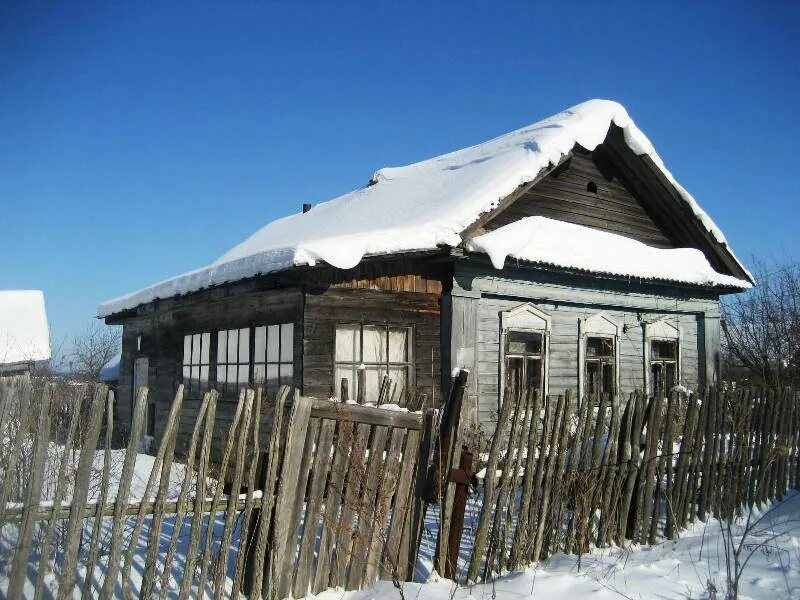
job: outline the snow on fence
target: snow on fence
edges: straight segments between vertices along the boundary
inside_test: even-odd
[[[289,388],[281,388],[275,401],[263,401],[259,390],[243,390],[218,465],[210,462],[217,393],[206,392],[193,427],[184,463],[176,462],[175,447],[184,389],[179,386],[155,457],[139,453],[148,390],[138,389],[126,450],[112,450],[114,395],[104,386],[32,385],[29,379],[7,378],[0,381],[0,596],[41,598],[44,592],[63,599],[79,591],[83,597],[229,597],[244,589],[251,597],[298,597],[336,585],[353,590],[382,578],[404,579],[412,575],[424,513],[417,492],[427,461],[416,460],[429,452],[431,434],[423,435],[423,415],[290,396]],[[261,421],[266,422],[267,439],[259,439]]]
[[[474,581],[535,562],[557,552],[581,554],[593,547],[628,541],[653,544],[662,536],[672,539],[694,519],[706,520],[711,515],[728,520],[756,504],[783,498],[788,489],[800,485],[800,399],[790,390],[743,389],[692,395],[676,392],[667,398],[646,398],[635,393],[622,406],[619,399],[604,398],[584,402],[575,410],[569,394],[541,399],[534,392],[508,390],[499,416],[482,471],[483,490],[474,500],[471,523],[463,539],[449,542],[455,548],[467,546],[469,559],[449,565],[450,577]]]

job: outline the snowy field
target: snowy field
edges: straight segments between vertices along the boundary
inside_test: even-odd
[[[416,582],[404,584],[401,592],[390,582],[381,582],[372,588],[356,592],[328,590],[319,595],[320,600],[363,600],[380,599],[415,600],[518,599],[617,598],[650,599],[675,598],[714,598],[713,589],[717,590],[717,598],[725,598],[726,564],[723,531],[716,520],[696,524],[674,541],[666,541],[652,547],[635,545],[628,547],[597,550],[580,558],[561,554],[554,555],[534,568],[502,575],[480,584],[463,586],[439,578],[431,569],[438,518],[433,507],[427,517],[416,573]],[[759,522],[745,541],[742,560],[751,554],[740,583],[740,598],[800,598],[800,495],[792,491],[784,501],[754,513]],[[168,598],[178,597],[179,578],[185,562],[191,519],[187,517],[182,531],[176,557],[172,564]],[[7,586],[16,526],[3,527],[0,542],[0,597]],[[133,486],[133,498],[141,498],[154,458],[147,455],[138,455]],[[149,522],[148,518],[141,534],[132,572],[132,590],[135,596],[140,588]],[[459,570],[463,570],[469,556],[471,528],[480,507],[473,501],[469,505]],[[169,497],[175,498],[185,473],[183,465],[175,464],[172,468]],[[113,457],[110,497],[114,497],[122,463],[122,454]],[[32,595],[39,555],[34,553],[29,570],[30,580],[25,595]],[[175,518],[171,516],[164,521],[162,540],[171,538]],[[95,575],[94,595],[103,580],[102,557]],[[739,542],[744,526],[738,523],[733,529],[734,541]],[[233,573],[236,551],[229,554],[228,573]],[[240,531],[238,525],[231,544],[234,551],[238,546]],[[217,538],[221,533],[223,514],[219,514],[216,521]],[[85,571],[79,570],[76,590],[81,588]],[[47,584],[54,590],[56,578],[48,574]],[[225,593],[230,594],[232,582],[229,575]],[[99,452],[95,468],[103,467]],[[212,597],[211,588],[207,586],[204,596]],[[110,532],[106,530],[104,540],[108,544]],[[192,597],[200,597],[195,588]],[[104,526],[110,530],[110,519]],[[162,544],[162,560],[166,545]]]

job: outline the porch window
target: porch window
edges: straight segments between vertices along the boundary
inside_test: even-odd
[[[652,340],[650,344],[650,376],[652,392],[657,397],[668,394],[672,388],[678,384],[677,370],[678,358],[678,344],[677,340]]]
[[[341,380],[347,380],[350,399],[355,398],[357,394],[358,370],[365,369],[364,379],[365,383],[364,398],[366,402],[377,403],[379,399],[383,403],[395,403],[403,406],[408,400],[410,391],[413,384],[412,345],[412,327],[384,325],[342,324],[336,327],[335,350],[335,371],[334,388],[337,394],[341,388]]]
[[[293,346],[294,342],[293,329],[293,323],[254,327],[254,346],[253,379],[254,385],[264,387],[267,397],[273,396],[281,385],[291,385],[293,381]]]
[[[544,371],[545,337],[541,332],[509,330],[506,335],[505,354],[505,364],[506,382],[509,387],[516,390],[538,390],[543,396],[544,392]]]
[[[242,387],[246,386],[249,382],[250,352],[250,328],[243,328],[239,329],[223,330],[218,332],[217,347],[217,389],[224,395],[236,395]]]
[[[211,336],[210,332],[184,335],[182,370],[182,379],[187,395],[192,396],[203,392],[208,389],[210,361],[210,350]]]
[[[613,337],[587,336],[586,341],[584,365],[585,387],[585,394],[591,398],[597,398],[601,395],[606,394],[613,396],[615,392],[615,361],[616,356]]]

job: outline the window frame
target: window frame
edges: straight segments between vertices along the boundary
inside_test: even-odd
[[[294,385],[295,377],[295,322],[286,322],[284,323],[274,323],[255,325],[251,326],[250,369],[250,375],[249,380],[251,385],[257,385],[256,378],[256,370],[258,366],[264,366],[264,380],[262,386],[266,396],[270,398],[270,393],[275,392],[283,385],[283,366],[288,365],[290,369],[289,379],[290,385]],[[270,331],[271,327],[277,327],[278,335],[278,361],[269,360],[269,349]],[[264,361],[259,360],[256,353],[258,329],[264,328]],[[290,353],[290,360],[283,360],[284,338],[284,328],[291,328],[291,339],[289,343]],[[271,385],[268,385],[268,372],[270,366],[277,366],[278,374],[278,386],[273,390]]]
[[[200,331],[184,334],[182,347],[181,370],[181,382],[184,386],[184,390],[187,396],[192,397],[196,395],[201,395],[206,391],[211,389],[212,354],[212,350],[215,346],[214,331]],[[200,339],[199,361],[195,363],[194,358],[195,338]],[[207,336],[207,362],[203,362],[203,338]],[[192,370],[196,367],[199,372],[197,385],[193,385]],[[187,337],[190,339],[189,356],[189,360],[188,364],[185,362]],[[205,384],[205,388],[202,384],[202,370],[204,366],[207,370],[207,374]],[[184,373],[187,368],[189,369],[188,382]]]
[[[334,338],[332,359],[333,397],[339,398],[341,393],[341,381],[337,379],[337,371],[341,368],[351,368],[353,372],[353,382],[357,381],[359,368],[362,364],[371,367],[384,367],[387,373],[393,367],[402,367],[407,369],[407,388],[404,401],[399,406],[407,406],[412,399],[416,389],[415,356],[414,348],[415,332],[415,325],[411,323],[394,322],[342,321],[334,324]],[[363,363],[364,347],[364,327],[377,327],[386,331],[386,363],[371,362]],[[336,339],[340,327],[357,327],[360,336],[359,343],[360,360],[352,361],[339,361],[336,357]],[[407,331],[406,348],[408,359],[404,362],[391,362],[389,350],[389,334],[390,329],[403,329]],[[355,384],[348,390],[349,400],[357,400],[357,390]],[[382,380],[379,384],[379,391]],[[369,399],[365,397],[365,402]]]
[[[294,387],[296,383],[297,346],[296,339],[297,323],[293,320],[278,322],[261,322],[257,324],[252,323],[239,326],[232,325],[216,328],[209,331],[190,331],[184,334],[182,338],[208,334],[210,339],[209,346],[208,366],[209,374],[206,389],[192,389],[189,384],[184,378],[184,368],[183,359],[184,345],[181,348],[179,383],[183,383],[188,396],[195,393],[195,397],[211,389],[218,391],[222,400],[238,400],[240,390],[242,386],[255,386],[254,376],[257,365],[263,365],[272,364],[272,360],[267,362],[266,349],[264,362],[256,361],[255,350],[256,332],[258,328],[263,327],[267,329],[272,326],[277,326],[279,333],[279,360],[278,364],[279,378],[282,365],[290,365],[289,385]],[[230,331],[240,331],[247,330],[248,341],[247,362],[241,362],[239,346],[241,337],[237,332],[237,353],[236,362],[229,362],[227,357],[228,337]],[[235,389],[226,382],[221,384],[218,377],[218,368],[225,368],[227,373],[228,367],[235,365],[237,370],[237,380],[240,367],[247,366],[247,380],[245,384],[235,383]],[[283,327],[291,325],[291,360],[282,360],[280,353],[282,349],[282,335]],[[226,333],[226,357],[219,357],[219,342],[221,333]],[[266,381],[263,389],[267,390]]]
[[[543,396],[547,397],[549,390],[550,338],[551,328],[551,316],[531,303],[524,303],[509,310],[500,312],[499,366],[498,404],[497,406],[498,414],[503,406],[506,382],[506,339],[509,331],[518,331],[528,333],[540,333],[542,337],[543,352],[542,363]]]
[[[231,398],[235,396],[238,400],[239,391],[244,387],[251,385],[253,368],[252,352],[253,348],[253,326],[233,327],[226,329],[215,330],[216,346],[215,376],[214,384],[221,397]],[[234,361],[229,361],[231,336],[232,332],[236,332],[236,355]],[[247,331],[247,341],[246,362],[242,362],[242,331]],[[220,337],[221,333],[225,333],[225,357],[220,357]],[[237,380],[235,384],[228,382],[228,373],[232,366],[235,370]],[[242,367],[246,367],[246,381],[243,383],[238,380]],[[225,371],[226,382],[220,382],[219,373],[222,367]]]
[[[620,392],[620,351],[621,325],[604,312],[599,312],[578,320],[578,326],[579,330],[578,341],[578,405],[583,402],[587,383],[586,382],[587,343],[589,338],[601,338],[612,339],[614,346],[613,358],[614,378],[614,397],[619,396]]]
[[[644,324],[643,342],[644,364],[644,388],[649,398],[654,394],[651,372],[652,361],[652,341],[667,341],[676,343],[676,357],[674,361],[676,366],[675,386],[682,385],[682,344],[683,332],[675,317],[663,317],[652,322]],[[676,320],[676,325],[669,321]],[[656,362],[664,362],[660,360]]]

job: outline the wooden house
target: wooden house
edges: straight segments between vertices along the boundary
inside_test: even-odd
[[[258,382],[272,394],[280,384],[291,384],[308,396],[338,397],[344,379],[352,400],[362,371],[364,400],[417,408],[440,405],[455,367],[471,370],[467,400],[472,420],[491,425],[503,400],[504,383],[517,380],[546,394],[572,389],[580,397],[601,391],[625,396],[636,388],[655,394],[679,385],[691,389],[715,383],[719,370],[720,296],[748,288],[753,281],[709,216],[667,170],[651,144],[618,103],[594,99],[532,125],[478,145],[404,167],[378,170],[363,188],[267,225],[209,266],[100,305],[99,313],[108,323],[124,325],[119,388],[121,414],[130,409],[136,386],[149,385],[151,402],[148,434],[158,437],[178,383],[185,383],[191,408],[206,389],[215,388],[223,395],[217,412],[230,420],[240,387]]]

